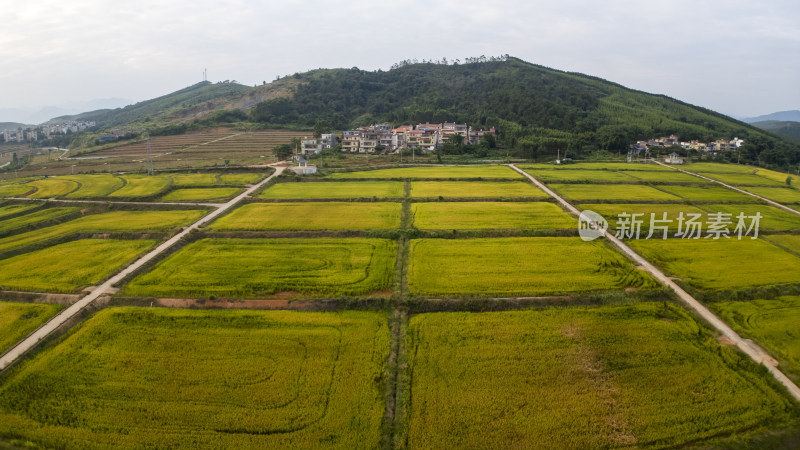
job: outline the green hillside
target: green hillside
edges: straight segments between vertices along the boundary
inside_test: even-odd
[[[782,136],[796,142],[800,142],[800,122],[790,121],[780,121],[770,120],[768,121],[754,122],[752,125]]]
[[[65,119],[95,121],[100,127],[128,125],[138,122],[161,122],[161,125],[183,118],[194,109],[201,111],[208,109],[214,110],[223,104],[239,98],[253,88],[235,83],[221,83],[201,82],[172,93],[153,99],[111,110],[106,109],[83,113],[73,116],[67,116],[55,118],[50,121],[55,123],[64,121]]]

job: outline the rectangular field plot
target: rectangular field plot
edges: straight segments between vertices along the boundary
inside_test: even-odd
[[[629,287],[651,287],[656,283],[643,272],[632,267],[627,260],[598,241],[585,242],[578,238],[566,238],[535,237],[531,238],[448,239],[419,239],[411,241],[409,260],[409,288],[412,293],[427,296],[489,295],[494,296],[525,296],[571,294],[590,291],[617,289]]]
[[[408,448],[676,448],[705,439],[794,423],[796,407],[759,367],[735,351],[721,346],[684,311],[669,304],[640,303],[636,305],[477,313],[437,313],[417,315],[410,320],[407,342],[410,378]]]
[[[224,187],[220,188],[186,188],[173,190],[160,199],[163,201],[200,201],[223,200],[230,198],[242,192],[243,189],[231,187]]]
[[[153,246],[157,241],[149,240],[84,239],[70,242],[0,260],[0,290],[15,290],[49,292],[72,292],[79,288],[99,283],[119,269]]]
[[[641,222],[640,227],[642,231],[640,238],[644,238],[649,234],[644,230],[649,230],[651,223],[655,225],[653,237],[658,238],[663,238],[663,232],[658,226],[668,226],[670,231],[667,236],[671,236],[677,231],[679,224],[678,218],[682,212],[685,218],[690,214],[701,214],[700,220],[705,223],[707,219],[707,212],[694,206],[675,204],[634,204],[600,203],[598,204],[580,204],[578,209],[594,211],[604,217],[609,222],[609,231],[614,232],[619,229],[620,221],[626,221],[625,228],[629,230],[633,215],[637,215],[636,220]],[[666,212],[667,222],[661,222]]]
[[[229,174],[220,174],[219,179],[220,184],[231,185],[245,185],[254,184],[266,177],[266,174],[258,173],[233,173]]]
[[[365,178],[431,178],[438,179],[479,178],[491,179],[494,178],[520,178],[523,176],[507,166],[434,166],[430,167],[408,167],[350,172],[334,173],[328,176],[328,178],[346,179]]]
[[[41,210],[13,218],[0,221],[0,235],[4,235],[8,233],[29,227],[41,222],[50,221],[61,219],[78,212],[81,209],[77,207],[55,207]]]
[[[171,176],[173,185],[181,187],[206,186],[212,186],[218,184],[217,175],[210,173],[194,173],[190,174],[172,174]]]
[[[617,171],[599,170],[577,170],[562,169],[558,170],[526,170],[527,173],[540,180],[546,182],[567,182],[571,181],[584,182],[635,182],[640,180],[622,172]]]
[[[710,304],[711,308],[724,320],[745,337],[753,339],[768,349],[771,355],[779,358],[781,370],[796,381],[800,383],[800,325],[800,296],[787,296],[769,300],[738,301],[726,302],[715,302]]]
[[[734,164],[730,164],[707,162],[702,162],[700,163],[693,163],[681,166],[677,166],[677,168],[693,172],[722,173],[728,173],[751,174],[755,171],[761,169],[757,167]]]
[[[485,229],[554,229],[577,228],[577,220],[565,212],[554,203],[540,202],[433,202],[429,203],[412,203],[413,225],[419,229],[432,230],[462,229],[466,230]]]
[[[747,191],[771,200],[781,203],[791,204],[792,203],[800,203],[800,190],[786,187],[744,187],[743,190]]]
[[[692,286],[702,289],[732,289],[741,287],[793,283],[800,283],[800,258],[761,239],[752,240],[747,237],[740,240],[735,238],[714,240],[706,239],[632,240],[627,243],[647,259],[659,266],[671,275],[678,277]]]
[[[255,203],[247,204],[222,217],[209,226],[209,230],[234,231],[305,230],[349,230],[394,229],[400,227],[402,206],[400,203],[379,202],[306,202],[302,203]]]
[[[748,202],[753,203],[758,202],[758,200],[746,195],[727,188],[715,185],[695,186],[663,185],[658,188],[690,201],[701,201],[705,202],[709,201],[728,202]],[[749,189],[758,189],[756,188],[746,188]]]
[[[665,201],[678,202],[683,200],[674,195],[659,190],[653,187],[644,185],[604,184],[552,184],[548,186],[560,195],[568,199],[581,201],[592,200],[601,200],[608,201],[619,200],[642,201]]]
[[[788,249],[800,255],[800,235],[772,235],[765,238],[768,240],[779,245]]]
[[[785,182],[780,182],[767,177],[765,177],[755,174],[745,173],[747,174],[731,173],[720,173],[698,172],[701,175],[732,185],[755,185],[778,186],[785,185]]]
[[[542,163],[538,164],[519,164],[518,167],[522,169],[546,169],[565,170],[578,169],[601,170],[625,170],[658,171],[671,171],[671,169],[655,164],[643,163],[611,162],[580,162],[569,164],[546,164]]]
[[[0,301],[0,354],[2,354],[61,310],[61,305],[36,303],[20,303]]]
[[[416,181],[411,183],[411,198],[499,198],[503,199],[518,198],[550,198],[547,194],[532,184],[523,181],[501,182],[444,181]]]
[[[761,216],[759,229],[767,231],[800,231],[800,216],[783,210],[773,206],[758,204],[746,204],[742,205],[732,204],[709,204],[701,207],[709,212],[730,214],[734,225],[737,221],[736,217],[742,213],[746,216],[754,216],[759,213]]]
[[[136,277],[125,289],[126,294],[140,296],[173,297],[189,297],[261,298],[283,292],[311,295],[360,295],[386,290],[390,286],[397,251],[396,242],[380,239],[344,238],[333,239],[311,238],[307,239],[204,239],[188,245],[159,264],[150,272]]]
[[[179,210],[177,211],[119,211],[85,216],[68,222],[7,237],[0,239],[0,254],[43,242],[67,237],[79,233],[122,232],[166,232],[180,226],[188,225],[203,216],[207,212],[200,210]]]
[[[393,181],[366,181],[348,182],[306,182],[278,183],[271,186],[259,195],[260,198],[273,199],[340,199],[363,198],[399,198],[404,196],[403,182]]]
[[[667,172],[633,171],[624,171],[625,174],[630,176],[637,180],[651,182],[663,182],[686,183],[708,184],[712,182],[701,178],[675,171]]]
[[[15,368],[0,388],[0,436],[13,436],[45,448],[363,448],[379,448],[384,407],[383,379],[389,350],[389,333],[384,313],[349,311],[333,313],[270,311],[209,311],[132,308],[106,308],[72,330],[66,338]]]

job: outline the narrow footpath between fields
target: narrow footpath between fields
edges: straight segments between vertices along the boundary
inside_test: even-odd
[[[642,267],[656,279],[676,293],[685,306],[701,317],[715,329],[735,344],[737,348],[746,354],[756,362],[764,365],[777,380],[788,389],[789,393],[798,401],[800,401],[800,388],[777,368],[777,362],[763,349],[751,341],[744,339],[702,304],[647,260],[633,250],[610,232],[603,230],[602,235],[618,248],[627,256]],[[511,168],[523,175],[541,189],[556,200],[578,219],[580,211],[537,179],[510,163]]]
[[[274,174],[254,185],[236,197],[226,203],[214,205],[217,209],[212,211],[184,229],[180,232],[131,264],[98,286],[90,293],[62,311],[10,349],[0,357],[0,370],[5,369],[52,332],[77,314],[101,296],[108,293],[112,286],[159,255],[171,248],[192,231],[209,222],[222,214],[277,176],[281,174],[285,168],[281,166],[271,166],[275,168]]]

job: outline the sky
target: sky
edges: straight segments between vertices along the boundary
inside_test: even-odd
[[[286,1],[216,0],[73,0],[0,0],[3,19],[0,28],[0,121],[10,121],[9,110],[28,110],[98,99],[147,100],[200,82],[205,68],[210,81],[234,80],[249,85],[316,68],[358,67],[365,70],[389,69],[392,64],[406,59],[451,59],[508,54],[539,65],[597,76],[641,91],[662,94],[740,118],[800,108],[800,3],[796,0],[659,0],[579,0],[407,1],[386,3],[360,0],[335,1],[327,0]]]

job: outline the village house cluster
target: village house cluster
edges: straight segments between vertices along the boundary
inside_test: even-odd
[[[48,125],[43,125],[35,128],[19,129],[6,129],[1,132],[5,143],[34,142],[43,139],[48,139],[54,135],[62,135],[70,133],[76,133],[95,126],[97,124],[93,121],[71,121],[58,124]]]
[[[353,153],[366,153],[395,152],[405,149],[415,148],[425,151],[432,151],[441,146],[452,136],[457,134],[462,136],[464,144],[478,144],[486,134],[496,135],[495,128],[475,130],[465,124],[447,123],[421,123],[415,126],[411,125],[403,125],[393,128],[387,124],[380,124],[343,131],[341,146],[342,151]],[[338,138],[334,134],[322,135],[320,139],[306,138],[302,139],[301,153],[306,155],[339,145]]]
[[[731,140],[720,139],[709,143],[700,142],[696,140],[688,141],[680,141],[678,136],[674,135],[666,137],[661,137],[644,141],[638,141],[634,147],[638,150],[644,150],[648,148],[653,148],[679,146],[688,150],[694,150],[702,152],[720,152],[737,149],[744,145],[745,141],[736,137]]]

